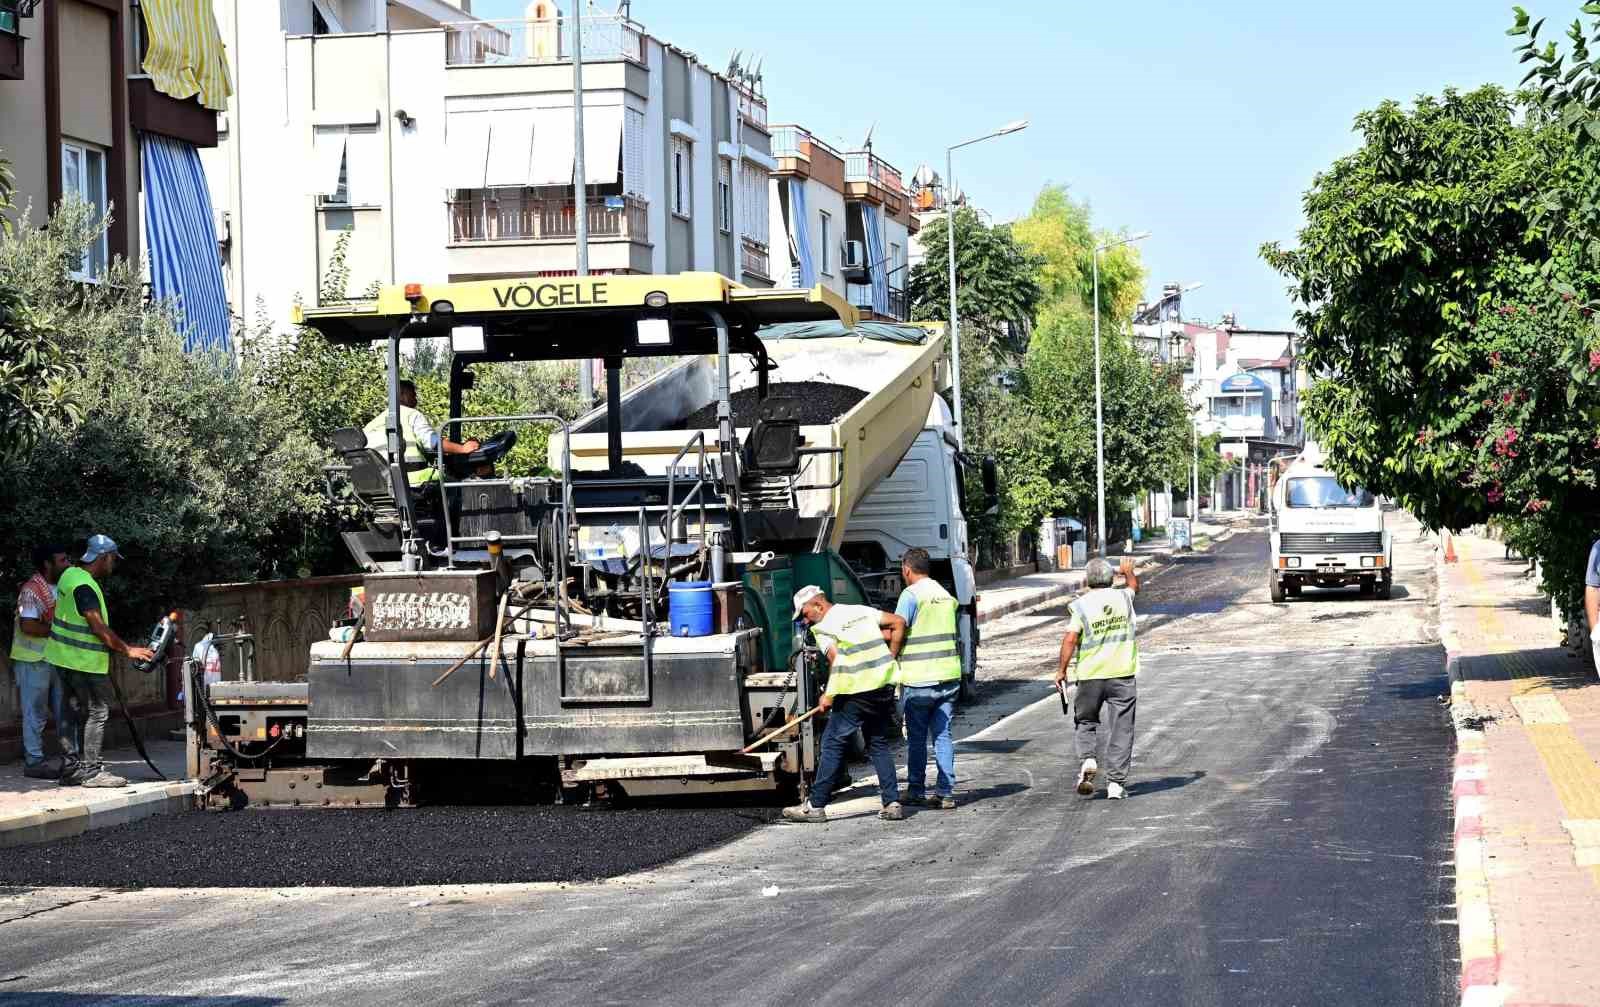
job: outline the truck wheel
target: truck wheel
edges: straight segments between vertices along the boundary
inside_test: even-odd
[[[1301,597],[1302,587],[1302,583],[1298,580],[1287,580],[1285,583],[1285,593],[1288,598],[1295,599]]]
[[[1285,601],[1286,596],[1283,583],[1279,575],[1272,572],[1269,576],[1269,589],[1271,601],[1275,603],[1281,603]]]
[[[1359,586],[1361,596],[1365,598],[1373,597],[1376,592],[1377,585],[1374,579],[1362,579]]]
[[[1392,593],[1392,577],[1386,575],[1376,589],[1376,595],[1379,600],[1390,600]]]

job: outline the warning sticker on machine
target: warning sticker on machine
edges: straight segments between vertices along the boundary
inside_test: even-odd
[[[472,626],[472,598],[468,593],[438,591],[434,592],[384,592],[369,599],[369,630],[387,631],[410,630],[443,630],[466,629]]]

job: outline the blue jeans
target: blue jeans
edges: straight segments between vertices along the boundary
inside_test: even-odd
[[[928,736],[932,733],[935,760],[937,768],[936,792],[939,797],[951,797],[955,784],[954,748],[951,732],[951,722],[961,686],[958,680],[926,687],[906,686],[902,692],[907,735],[908,752],[907,787],[910,799],[915,800],[925,795]]]
[[[13,663],[13,673],[19,689],[22,713],[22,735],[25,764],[34,765],[44,761],[43,735],[46,721],[53,718],[58,736],[65,736],[64,695],[61,682],[53,667],[46,662],[19,662]]]
[[[868,753],[877,775],[881,802],[886,806],[899,800],[899,790],[893,758],[891,736],[893,731],[894,694],[892,686],[865,693],[835,696],[821,740],[821,756],[809,800],[812,808],[825,809],[843,768],[851,737],[858,728],[866,739]]]

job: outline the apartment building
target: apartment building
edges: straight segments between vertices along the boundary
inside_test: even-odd
[[[215,0],[242,97],[208,166],[228,234],[225,267],[234,312],[284,322],[295,298],[313,303],[337,249],[343,248],[352,294],[374,284],[575,273],[579,212],[588,224],[588,269],[597,274],[713,270],[750,285],[771,285],[766,178],[775,167],[758,79],[723,75],[624,16],[583,15],[583,200],[574,184],[576,153],[571,25],[553,2],[531,2],[521,19],[491,22],[444,0]]]
[[[772,152],[777,163],[771,179],[771,233],[778,237],[772,255],[774,274],[790,286],[807,287],[822,283],[848,299],[868,319],[909,320],[908,256],[913,236],[921,226],[911,214],[911,203],[899,171],[868,149],[843,153],[799,125],[779,125],[772,129]]]
[[[100,241],[88,251],[76,274],[84,282],[97,282],[115,256],[141,261],[154,296],[171,301],[182,315],[190,347],[227,347],[230,327],[218,261],[214,221],[198,150],[216,145],[218,113],[226,109],[231,90],[220,39],[206,0],[0,0],[0,155],[11,161],[16,180],[16,212],[37,227],[65,197],[79,198],[110,223]]]

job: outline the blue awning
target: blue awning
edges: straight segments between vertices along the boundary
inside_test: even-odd
[[[888,289],[887,270],[892,266],[886,261],[881,224],[881,218],[878,208],[868,203],[862,203],[861,208],[867,256],[869,265],[872,296],[872,306],[875,314],[888,315]]]
[[[140,134],[144,198],[144,231],[154,297],[174,304],[184,333],[186,350],[229,350],[232,320],[223,282],[209,190],[197,148],[187,143],[156,134]]]
[[[817,276],[809,236],[808,208],[803,179],[788,179],[787,188],[790,198],[790,234],[799,269],[799,288],[809,288],[817,283]]]

